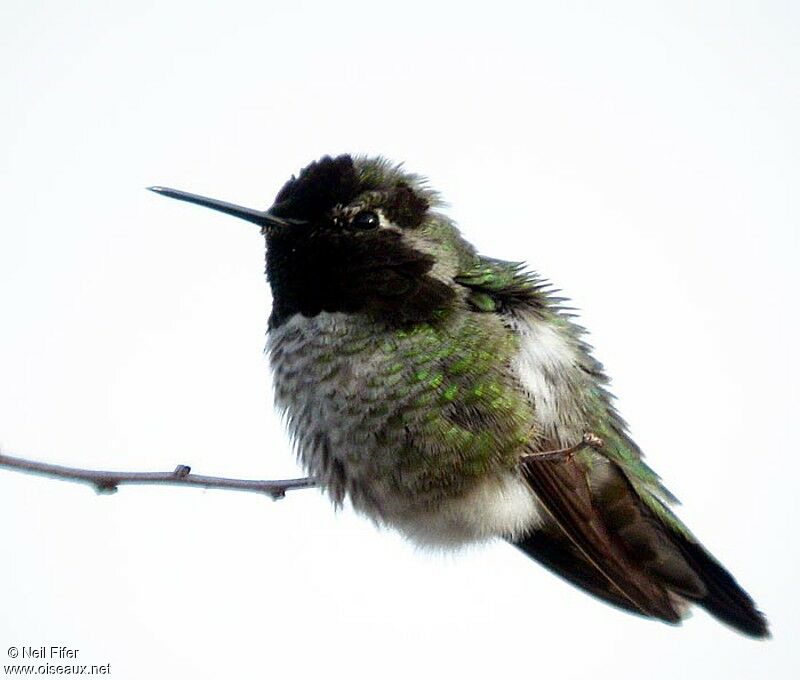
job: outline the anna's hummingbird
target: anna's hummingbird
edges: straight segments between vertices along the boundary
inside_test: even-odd
[[[520,264],[480,256],[442,212],[438,194],[422,179],[383,159],[342,155],[313,162],[285,184],[269,211],[257,211],[175,190],[153,187],[159,193],[216,209],[259,224],[266,239],[266,272],[273,294],[267,349],[274,376],[276,404],[285,414],[301,463],[338,506],[348,497],[356,510],[423,546],[456,546],[500,536],[572,584],[624,610],[678,624],[692,602],[749,636],[767,637],[767,622],[746,592],[668,508],[674,499],[642,457],[606,391],[607,378],[583,338],[584,333],[543,279]]]

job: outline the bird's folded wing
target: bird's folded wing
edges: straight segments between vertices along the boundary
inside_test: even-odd
[[[571,541],[586,558],[610,583],[626,599],[643,614],[675,623],[681,620],[665,588],[628,558],[616,539],[608,531],[602,517],[593,503],[585,472],[575,460],[568,458],[561,460],[537,460],[533,457],[525,459],[520,463],[523,476],[542,504]]]

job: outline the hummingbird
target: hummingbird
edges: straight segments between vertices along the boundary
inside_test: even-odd
[[[450,549],[500,537],[572,585],[622,610],[672,624],[680,623],[693,603],[748,637],[769,637],[767,620],[747,594],[671,510],[676,500],[650,468],[615,407],[603,366],[594,358],[572,310],[545,279],[521,263],[488,258],[478,253],[443,211],[443,202],[425,179],[381,157],[344,155],[316,160],[286,182],[268,211],[255,210],[169,188],[149,187],[157,193],[217,210],[259,225],[266,242],[266,275],[273,294],[266,350],[273,374],[276,407],[282,412],[301,464],[338,507],[348,498],[354,509],[382,526],[393,528],[417,545]]]

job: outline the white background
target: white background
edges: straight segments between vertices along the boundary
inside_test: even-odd
[[[798,574],[797,297],[800,68],[796,2],[441,3],[313,2],[5,2],[0,27],[0,440],[4,452],[76,466],[163,471],[185,462],[197,473],[263,478],[300,475],[272,403],[269,372],[262,352],[270,299],[263,275],[263,243],[254,226],[145,192],[147,184],[168,185],[264,208],[291,173],[324,153],[379,152],[427,175],[444,194],[467,237],[489,256],[526,260],[571,295],[607,368],[622,411],[652,464],[684,503],[680,514],[754,596],[773,624],[773,641],[748,641],[700,612],[677,629],[622,614],[574,590],[501,542],[453,556],[421,553],[345,510],[337,515],[316,491],[297,492],[281,502],[233,492],[123,487],[116,496],[97,496],[90,488],[0,470],[0,667],[10,646],[64,645],[79,649],[79,663],[110,664],[112,678],[335,677],[798,678]]]

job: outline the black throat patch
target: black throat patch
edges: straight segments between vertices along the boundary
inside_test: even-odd
[[[296,313],[311,317],[323,312],[366,313],[393,326],[406,326],[433,319],[439,311],[449,309],[455,300],[454,289],[429,275],[435,259],[408,246],[397,231],[380,230],[366,234],[354,234],[302,226],[267,237],[267,275],[273,292],[273,308],[269,326],[274,329]]]

